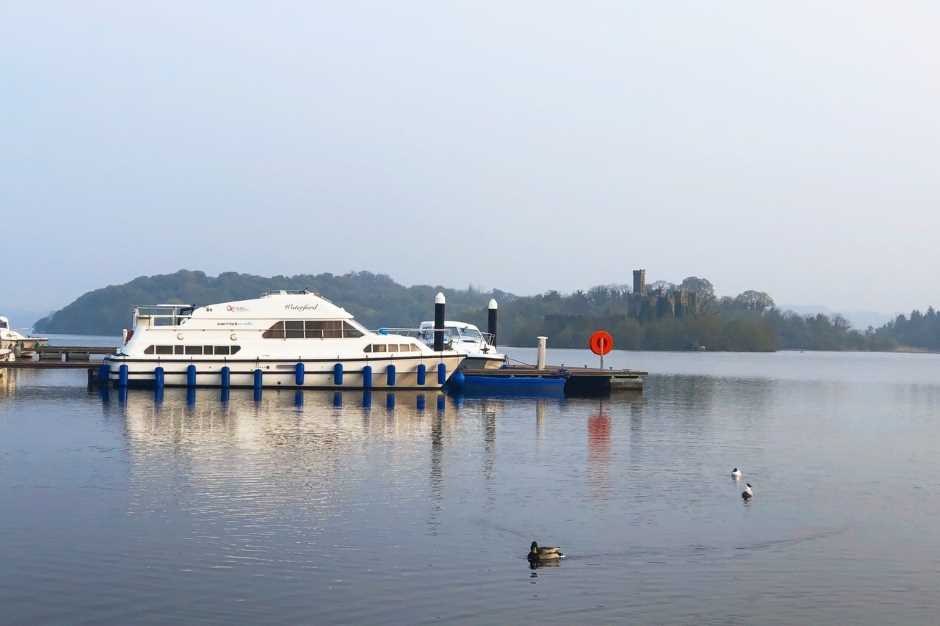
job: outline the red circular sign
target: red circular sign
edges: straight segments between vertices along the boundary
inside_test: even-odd
[[[594,354],[601,356],[608,354],[612,350],[614,343],[611,334],[604,330],[598,330],[593,333],[589,340],[589,347]]]

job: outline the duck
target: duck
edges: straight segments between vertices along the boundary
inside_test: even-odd
[[[540,563],[544,561],[555,561],[565,557],[564,553],[562,553],[560,547],[548,546],[540,547],[536,541],[533,541],[530,546],[530,550],[527,557],[530,563]]]
[[[738,468],[736,467],[732,470],[731,474],[732,478],[736,480],[740,480],[743,476],[743,475],[742,471]]]
[[[741,495],[744,500],[746,501],[750,500],[753,496],[753,492],[752,487],[750,483],[746,483],[745,488]]]

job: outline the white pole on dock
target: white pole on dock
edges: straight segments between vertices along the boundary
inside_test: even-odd
[[[547,337],[543,336],[538,336],[537,369],[541,370],[545,369],[546,365],[546,357]]]

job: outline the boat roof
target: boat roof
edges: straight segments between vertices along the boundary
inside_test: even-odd
[[[235,318],[300,319],[309,320],[322,319],[327,320],[354,319],[352,314],[312,291],[293,292],[287,291],[273,291],[265,294],[258,298],[217,303],[195,307],[189,317],[194,318]],[[193,305],[181,304],[170,305],[144,305],[137,308],[188,308]]]

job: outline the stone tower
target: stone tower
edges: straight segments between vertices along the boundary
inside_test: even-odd
[[[633,294],[636,296],[647,294],[646,293],[645,269],[635,269],[633,272]]]

